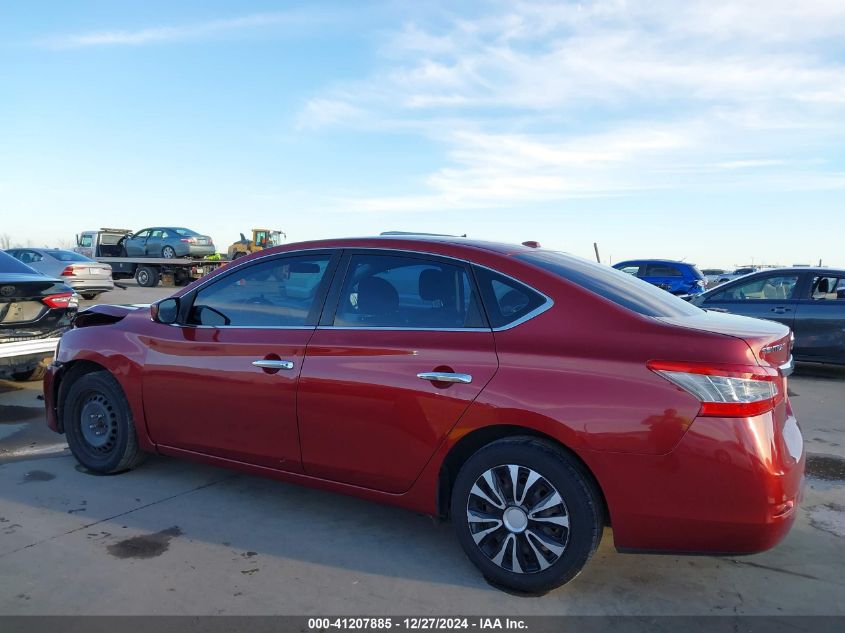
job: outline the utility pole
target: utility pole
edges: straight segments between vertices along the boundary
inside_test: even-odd
[[[597,242],[594,242],[594,247],[596,258],[598,263],[601,263]]]

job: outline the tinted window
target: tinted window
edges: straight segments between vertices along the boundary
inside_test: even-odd
[[[329,254],[280,258],[249,265],[199,290],[192,306],[189,323],[194,325],[268,327],[315,325],[319,309],[316,298],[330,260]]]
[[[627,265],[617,269],[623,272],[634,276],[638,276],[640,269],[640,265]]]
[[[47,254],[53,258],[63,262],[79,262],[84,261],[89,262],[93,260],[80,254],[70,251],[58,250],[56,251],[48,251]]]
[[[338,302],[334,324],[340,326],[367,327],[447,328],[484,327],[476,296],[466,270],[463,266],[422,258],[379,255],[352,255]]]
[[[134,235],[135,238],[144,239],[146,239],[150,234],[150,229],[146,229],[139,232]]]
[[[475,267],[475,272],[479,285],[485,310],[491,327],[500,328],[511,324],[528,315],[546,302],[546,298],[542,294],[515,280],[485,268]]]
[[[633,311],[646,316],[663,317],[690,316],[700,314],[700,309],[673,295],[632,276],[610,267],[562,253],[550,251],[539,252],[515,256],[517,259],[541,268],[582,287],[591,292]]]
[[[40,274],[33,269],[19,261],[10,255],[0,250],[0,273],[29,274]]]
[[[798,280],[798,274],[783,275],[759,277],[730,287],[712,296],[708,301],[782,300],[791,299]]]
[[[845,277],[827,276],[815,276],[811,288],[813,300],[845,300]]]
[[[641,276],[650,277],[681,277],[682,275],[681,271],[676,267],[668,264],[648,264],[645,273],[641,274]]]
[[[18,250],[10,252],[11,255],[20,261],[25,264],[29,264],[39,262],[43,259],[42,255],[34,251],[30,250]]]

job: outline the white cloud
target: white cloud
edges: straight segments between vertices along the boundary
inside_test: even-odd
[[[255,14],[225,19],[212,20],[177,26],[163,26],[132,30],[124,30],[102,31],[61,36],[39,40],[38,44],[47,48],[66,49],[114,45],[135,46],[160,42],[194,40],[221,35],[227,33],[272,26],[290,24],[302,17],[298,14],[277,12]]]
[[[817,159],[841,145],[845,110],[845,66],[834,53],[845,30],[845,2],[821,0],[799,3],[776,0],[714,3],[709,1],[633,3],[622,0],[587,3],[496,2],[477,19],[459,18],[406,24],[386,38],[380,62],[370,77],[338,85],[309,101],[298,120],[301,130],[334,127],[389,130],[406,128],[443,144],[443,166],[420,178],[421,189],[406,196],[344,196],[346,208],[367,211],[495,207],[578,196],[603,196],[650,189],[679,188],[694,189],[843,187],[841,173],[824,173],[825,161]]]

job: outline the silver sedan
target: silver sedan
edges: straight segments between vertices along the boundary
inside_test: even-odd
[[[12,248],[5,252],[34,269],[48,276],[60,279],[70,286],[85,299],[93,299],[99,294],[114,289],[111,266],[107,264],[98,262],[81,254],[70,251],[58,249],[34,248]]]

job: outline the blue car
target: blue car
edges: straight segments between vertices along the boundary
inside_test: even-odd
[[[614,268],[633,275],[676,295],[695,295],[704,292],[706,284],[703,274],[692,264],[668,260],[648,259],[650,260],[632,260],[620,262],[613,265]]]

